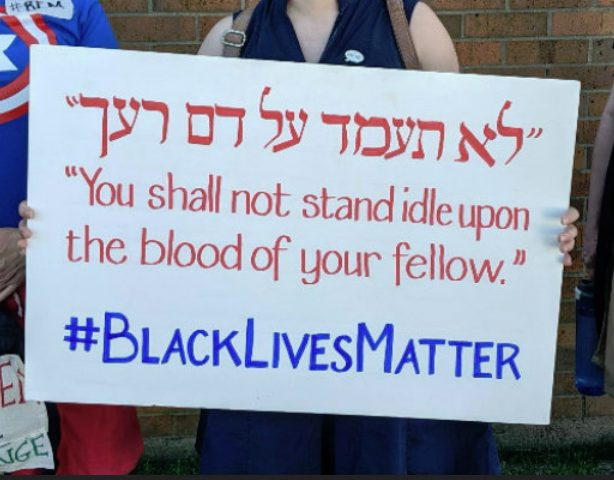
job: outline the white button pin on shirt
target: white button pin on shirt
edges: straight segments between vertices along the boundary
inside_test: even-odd
[[[351,63],[358,64],[362,63],[365,59],[364,55],[359,51],[355,50],[349,50],[345,52],[345,60],[347,63]]]

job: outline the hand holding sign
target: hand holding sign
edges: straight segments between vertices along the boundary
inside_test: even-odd
[[[561,219],[561,223],[565,226],[565,230],[557,237],[559,244],[560,251],[564,254],[564,266],[572,266],[572,259],[570,253],[575,246],[575,241],[578,231],[574,223],[579,219],[580,215],[579,211],[574,207],[570,207]]]

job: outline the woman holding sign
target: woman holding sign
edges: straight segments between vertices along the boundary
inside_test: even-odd
[[[276,413],[238,412],[212,410],[202,412],[197,444],[201,459],[201,473],[269,474],[276,473],[400,474],[415,473],[463,474],[484,474],[501,473],[490,425],[472,422],[418,421],[399,419]],[[413,0],[391,2],[405,6],[401,30],[409,31],[414,45],[413,52],[396,46],[392,20],[384,0],[262,0],[253,11],[249,20],[243,15],[233,24],[235,16],[226,17],[215,25],[202,44],[198,54],[216,56],[240,56],[244,58],[403,69],[403,58],[413,59],[414,68],[442,72],[458,72],[458,63],[452,40],[435,14],[425,3]],[[559,238],[562,252],[566,253],[565,264],[571,263],[568,253],[573,247],[576,230],[571,224],[578,218],[578,211],[570,210],[563,220],[567,228]]]
[[[19,220],[18,205],[26,196],[28,115],[29,47],[34,44],[42,44],[106,48],[118,48],[116,40],[102,8],[97,0],[64,0],[55,2],[10,1],[0,0],[0,146],[0,297],[0,354],[22,354],[20,346],[23,342],[25,258],[20,253],[17,242],[20,235],[17,228]],[[59,434],[59,445],[54,449],[57,459],[56,474],[126,474],[134,468],[142,452],[143,446],[135,408],[127,407],[58,404],[59,432],[54,417],[50,418],[52,443]],[[56,406],[49,405],[50,412],[56,412]]]
[[[202,473],[267,474],[294,473],[495,473],[500,472],[492,432],[488,424],[466,422],[412,421],[396,418],[248,412],[210,410],[202,412],[198,443]],[[385,3],[381,0],[263,0],[253,12],[247,33],[247,40],[239,53],[247,58],[393,68],[402,68],[403,64],[396,45]],[[428,70],[458,72],[458,64],[451,39],[433,12],[425,5],[415,0],[405,0],[401,19],[404,30],[413,36],[418,63]],[[204,55],[223,55],[222,35],[234,23],[231,16],[220,22],[207,37],[200,51]],[[562,248],[566,252],[573,247],[575,232],[571,226]],[[24,237],[31,235],[24,227]],[[576,220],[573,216],[565,222]]]

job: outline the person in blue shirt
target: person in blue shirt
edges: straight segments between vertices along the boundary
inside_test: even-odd
[[[60,0],[48,1],[0,0],[0,354],[23,354],[21,346],[23,342],[25,261],[17,243],[20,238],[18,205],[26,198],[28,127],[28,93],[30,62],[29,50],[31,45],[38,44],[117,49],[118,45],[112,29],[98,0]],[[47,404],[50,417],[50,436],[57,459],[56,474],[126,474],[134,468],[144,449],[135,407],[62,404]],[[19,473],[41,473],[36,471]]]
[[[346,416],[202,410],[196,447],[201,457],[201,473],[266,474],[297,473],[378,474],[499,474],[501,470],[491,426],[485,423]],[[246,32],[246,40],[240,51],[241,58],[387,68],[403,68],[384,0],[262,0],[254,10]],[[452,40],[436,15],[426,4],[417,0],[404,0],[405,13],[418,60],[423,70],[458,73],[459,65]],[[206,37],[198,53],[202,55],[220,56],[224,54],[223,38],[234,23],[232,15],[221,19]],[[573,224],[580,214],[572,207],[561,221],[566,227],[558,238],[567,266],[571,261],[568,252],[574,247],[577,232]],[[349,51],[359,51],[360,55],[345,55]]]

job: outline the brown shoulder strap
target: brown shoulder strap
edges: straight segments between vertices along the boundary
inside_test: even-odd
[[[223,57],[237,57],[240,55],[242,47],[244,46],[246,39],[246,31],[255,7],[251,7],[242,11],[233,21],[232,28],[223,33],[222,40],[224,45],[223,50]]]
[[[404,67],[411,70],[420,70],[421,66],[412,40],[404,7],[403,0],[386,0],[389,14],[396,42],[403,61]]]

